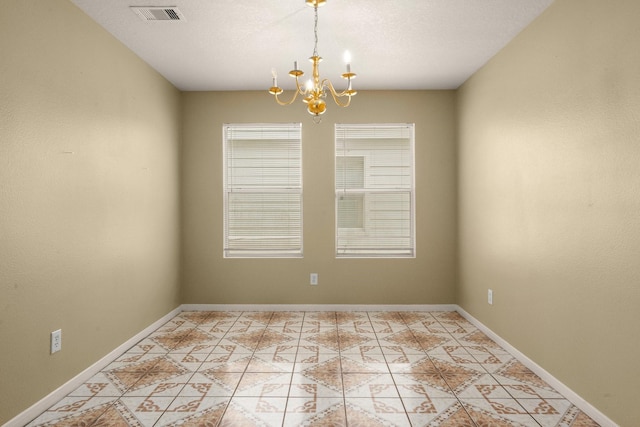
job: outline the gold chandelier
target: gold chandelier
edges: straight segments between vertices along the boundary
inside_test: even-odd
[[[356,77],[356,74],[351,72],[350,59],[347,52],[345,55],[345,62],[347,62],[347,71],[340,76],[348,81],[347,89],[341,92],[337,92],[329,79],[320,79],[319,70],[319,64],[322,60],[317,51],[318,37],[318,7],[325,4],[327,0],[305,0],[307,6],[313,7],[315,16],[314,31],[315,41],[313,55],[309,59],[312,63],[312,78],[302,87],[298,79],[303,76],[304,72],[298,69],[298,63],[294,60],[294,69],[289,71],[289,75],[295,79],[296,85],[296,90],[291,100],[287,101],[281,101],[278,97],[284,90],[277,85],[277,75],[275,69],[272,70],[273,78],[273,84],[269,91],[270,94],[274,95],[276,102],[280,105],[284,106],[292,104],[299,95],[303,96],[302,101],[307,104],[307,109],[309,113],[313,115],[315,121],[320,121],[320,116],[326,112],[326,103],[327,89],[337,105],[343,107],[348,107],[351,101],[351,97],[356,95],[357,91],[352,88],[351,80]],[[342,101],[339,99],[346,97],[346,100]]]

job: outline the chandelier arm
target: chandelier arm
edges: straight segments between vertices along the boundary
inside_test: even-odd
[[[274,94],[275,99],[278,104],[282,106],[284,106],[291,105],[296,99],[298,95],[299,91],[297,89],[294,93],[293,97],[288,101],[282,101],[278,98],[278,94]]]
[[[297,93],[303,96],[304,96],[307,94],[307,90],[301,86],[300,85],[298,77],[296,75],[295,79],[296,85],[297,90],[296,88]]]
[[[329,79],[324,79],[322,82],[322,86],[326,86],[329,90],[335,103],[339,106],[344,107],[349,107],[351,99],[351,95],[346,90],[338,94],[333,85]],[[347,100],[346,103],[341,103],[338,98],[342,97],[347,96]]]

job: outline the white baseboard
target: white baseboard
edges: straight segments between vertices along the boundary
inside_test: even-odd
[[[454,304],[425,305],[421,304],[411,305],[378,305],[372,304],[368,305],[336,304],[182,304],[183,311],[341,311],[339,312],[348,311],[455,311],[458,306]]]
[[[477,327],[486,335],[507,351],[533,372],[567,399],[583,412],[589,416],[603,427],[620,427],[601,412],[548,372],[495,333],[459,306],[456,306],[456,311],[466,319]]]
[[[36,403],[3,425],[3,427],[22,427],[37,417],[56,403],[65,397],[120,356],[138,342],[144,338],[181,312],[182,308],[179,306],[134,336],[64,384]]]
[[[604,427],[620,427],[561,382],[456,304],[426,305],[360,305],[338,304],[244,304],[240,305],[232,304],[183,304],[170,312],[118,347],[66,383],[6,423],[2,427],[19,427],[23,426],[38,416],[78,387],[113,361],[139,341],[147,336],[182,311],[456,311],[469,321],[535,373],[582,411]]]

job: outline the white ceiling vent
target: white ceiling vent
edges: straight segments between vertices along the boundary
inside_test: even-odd
[[[184,21],[185,18],[181,12],[175,7],[168,6],[160,7],[162,6],[139,7],[130,7],[142,20],[147,21]]]

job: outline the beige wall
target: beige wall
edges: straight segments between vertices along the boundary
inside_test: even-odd
[[[452,91],[361,92],[354,99],[351,107],[344,109],[331,104],[321,124],[314,124],[301,101],[287,107],[279,107],[266,91],[258,92],[183,93],[183,116],[184,136],[182,189],[183,205],[183,303],[337,304],[424,304],[453,303],[456,275],[456,208],[455,95]],[[413,259],[336,259],[334,253],[334,127],[335,123],[411,122],[416,124],[417,257]],[[222,124],[241,122],[302,122],[303,167],[304,259],[222,259],[223,210],[222,177]],[[319,273],[319,286],[309,286],[310,272]]]
[[[0,425],[24,410],[178,305],[178,235],[179,92],[66,0],[4,0],[0,18],[0,348]],[[61,327],[64,347],[60,353],[49,355],[49,333]]]
[[[459,304],[623,427],[640,425],[639,391],[640,329],[640,98],[640,3],[636,0],[559,0],[459,90],[460,260]],[[487,305],[487,288],[494,289],[494,305]]]

